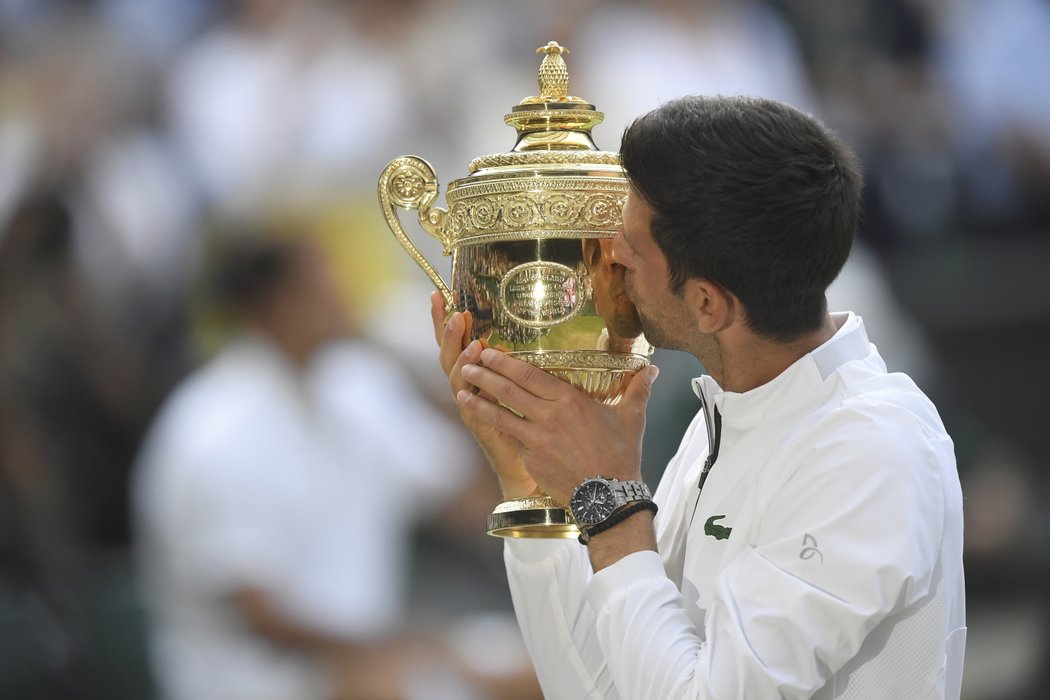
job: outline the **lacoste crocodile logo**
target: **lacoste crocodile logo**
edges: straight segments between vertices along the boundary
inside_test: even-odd
[[[715,521],[727,517],[724,515],[714,515],[707,519],[704,526],[704,531],[705,535],[711,536],[719,540],[723,540],[728,539],[732,531],[731,527],[715,524]]]

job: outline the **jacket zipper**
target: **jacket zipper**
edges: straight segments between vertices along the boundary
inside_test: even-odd
[[[691,527],[699,502],[701,493],[710,471],[717,459],[720,446],[721,430],[721,415],[717,407],[709,407],[705,393],[701,390],[699,394],[707,428],[707,433],[709,449],[699,478],[697,495],[690,521]]]

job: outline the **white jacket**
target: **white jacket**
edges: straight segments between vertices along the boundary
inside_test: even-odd
[[[835,315],[838,333],[767,384],[742,394],[725,392],[708,376],[693,381],[703,408],[688,430],[657,491],[657,552],[636,552],[593,576],[585,548],[572,541],[508,540],[505,557],[517,615],[548,700],[595,698],[714,698],[959,698],[966,630],[962,560],[962,501],[952,445],[932,404],[904,374],[889,374],[856,315]],[[698,487],[703,464],[711,452],[717,455],[701,491]]]

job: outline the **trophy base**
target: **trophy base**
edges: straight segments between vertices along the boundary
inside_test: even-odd
[[[499,504],[487,518],[487,532],[490,536],[515,538],[575,539],[579,536],[579,531],[570,513],[548,496],[541,494],[535,496],[513,499]]]

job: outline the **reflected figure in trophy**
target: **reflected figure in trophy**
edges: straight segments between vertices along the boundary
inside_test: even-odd
[[[628,297],[624,277],[625,268],[612,259],[612,239],[599,239],[589,238],[582,241],[583,257],[593,293],[593,301],[597,314],[605,321],[605,328],[598,340],[597,349],[613,352],[634,353],[649,356],[651,348],[643,333],[637,309]]]

